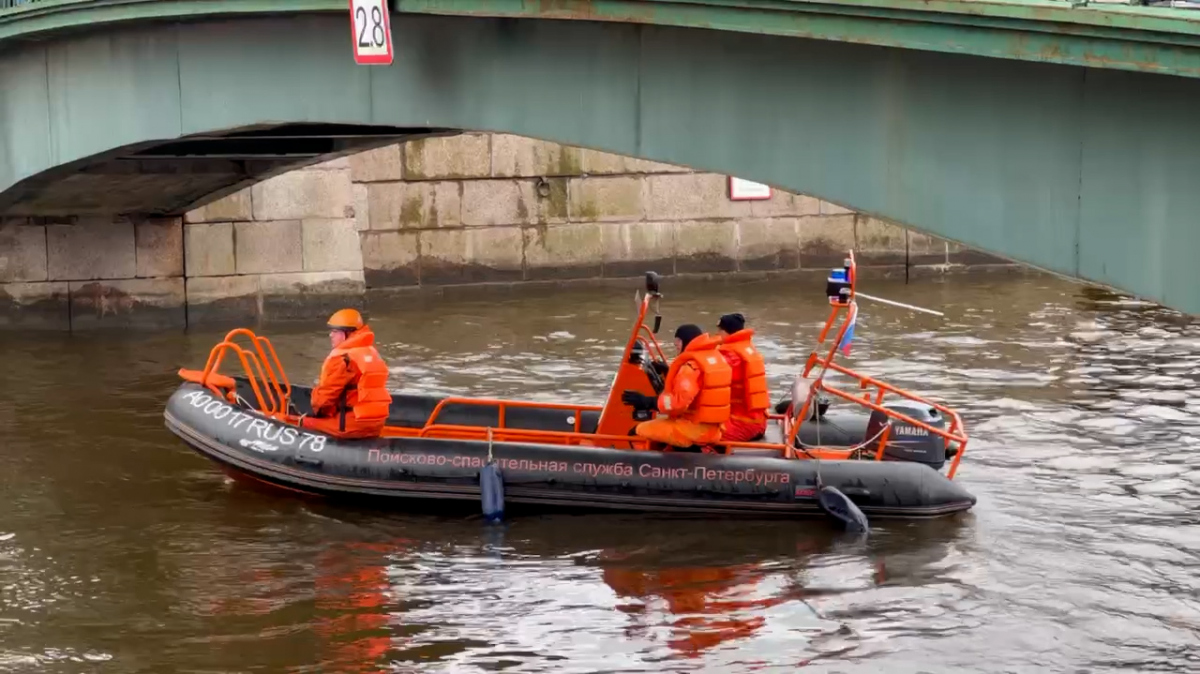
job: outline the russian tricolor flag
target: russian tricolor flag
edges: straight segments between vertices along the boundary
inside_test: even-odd
[[[838,346],[839,350],[845,355],[849,355],[850,351],[856,324],[858,310],[857,303],[851,303],[849,311],[849,316],[846,329],[841,341]]]

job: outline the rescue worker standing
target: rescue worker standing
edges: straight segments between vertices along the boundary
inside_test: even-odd
[[[378,437],[386,424],[392,399],[387,387],[388,367],[374,346],[375,338],[373,332],[364,322],[360,313],[353,309],[343,309],[333,313],[328,322],[332,349],[322,366],[318,385],[313,389],[311,397],[312,416],[301,416],[300,425],[335,437],[347,439]]]
[[[649,396],[630,390],[623,392],[622,401],[638,410],[651,410],[659,412],[666,416],[639,423],[635,429],[636,435],[649,440],[680,448],[716,443],[721,439],[723,423],[729,420],[731,369],[716,347],[717,340],[707,335],[695,324],[683,324],[675,331],[675,346],[679,354],[670,366],[665,379],[663,392],[659,397]]]
[[[719,350],[729,364],[732,371],[730,420],[725,427],[723,440],[734,442],[751,442],[762,438],[765,432],[770,398],[763,356],[754,348],[751,339],[755,331],[745,328],[745,319],[739,312],[722,316],[718,321]]]

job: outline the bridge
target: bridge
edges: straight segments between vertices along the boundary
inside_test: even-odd
[[[1200,190],[1194,189],[1200,166],[1200,13],[1176,8],[1029,0],[823,0],[400,0],[390,3],[396,58],[390,67],[353,64],[345,0],[0,0],[0,217],[81,223],[112,216],[155,217],[178,215],[284,171],[407,139],[453,134],[466,130],[500,131],[736,175],[818,198],[1046,270],[1111,286],[1189,313],[1200,313]]]

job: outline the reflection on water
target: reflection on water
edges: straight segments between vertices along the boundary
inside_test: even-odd
[[[944,310],[945,319],[864,303],[853,365],[949,402],[963,413],[973,439],[958,478],[980,497],[975,511],[956,520],[881,524],[866,541],[840,536],[816,522],[738,522],[623,515],[530,517],[489,528],[477,520],[365,510],[262,493],[232,482],[164,431],[160,412],[180,366],[198,367],[220,333],[2,337],[7,366],[0,378],[4,508],[0,510],[0,672],[34,672],[790,671],[847,672],[1200,672],[1200,457],[1196,417],[1200,329],[1171,312],[1049,279],[999,277],[871,284],[872,293]],[[389,308],[373,318],[399,390],[595,402],[605,394],[630,321],[631,292],[575,291]],[[802,364],[825,313],[819,283],[721,284],[679,289],[668,279],[663,307],[666,333],[685,320],[711,327],[721,313],[741,309],[757,329],[777,400]],[[312,381],[327,347],[320,325],[269,328],[294,380]]]

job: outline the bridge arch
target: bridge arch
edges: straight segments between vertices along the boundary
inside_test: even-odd
[[[135,25],[8,45],[0,56],[0,208],[10,215],[54,190],[72,189],[95,210],[104,210],[104,192],[87,182],[88,170],[188,139],[211,140],[215,133],[305,124],[312,129],[371,129],[395,139],[458,129],[506,132],[740,176],[812,196],[1045,269],[1119,287],[1196,313],[1200,311],[1192,253],[1196,248],[1200,192],[1189,189],[1200,139],[1182,115],[1200,100],[1195,80],[793,38],[619,23],[398,15],[394,23],[396,63],[386,68],[355,66],[349,56],[344,15],[309,14]],[[330,151],[244,170],[239,186],[296,165],[351,151],[331,144]],[[148,213],[179,212],[185,206],[176,201],[143,199]],[[225,184],[187,205],[196,206],[234,187]],[[1131,120],[1148,117],[1156,123],[1131,126]]]

